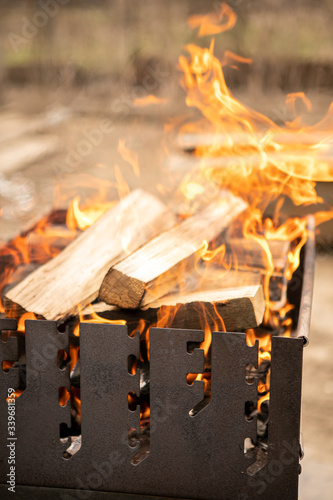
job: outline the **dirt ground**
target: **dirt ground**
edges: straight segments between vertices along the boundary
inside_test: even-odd
[[[83,201],[93,197],[100,188],[104,189],[106,197],[116,197],[115,181],[120,171],[124,183],[131,188],[138,184],[155,193],[159,192],[159,184],[174,189],[182,174],[164,159],[163,122],[167,115],[178,112],[182,109],[179,103],[168,109],[135,109],[125,100],[121,101],[122,111],[115,113],[110,107],[89,99],[89,96],[75,93],[54,101],[48,96],[42,96],[34,89],[28,89],[25,95],[8,92],[0,114],[0,199],[2,214],[0,221],[0,241],[5,242],[46,213],[55,205],[66,206],[68,200],[78,193]],[[332,333],[333,315],[333,252],[327,245],[326,252],[317,256],[310,345],[304,351],[303,410],[303,434],[305,451],[300,482],[300,500],[330,500],[333,496],[333,337]],[[132,168],[122,159],[117,150],[119,138],[125,139],[126,147],[138,152],[141,175],[139,180],[134,176]],[[31,114],[34,99],[40,102],[41,114]],[[18,151],[24,146],[28,148],[25,156],[17,158]],[[276,96],[276,104],[280,104],[280,96]],[[2,158],[10,158],[7,164]]]

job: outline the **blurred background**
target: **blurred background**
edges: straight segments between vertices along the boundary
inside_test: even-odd
[[[154,193],[162,183],[168,184],[171,190],[178,177],[165,170],[164,123],[187,113],[184,101],[185,94],[179,83],[178,57],[184,45],[191,43],[208,46],[210,37],[197,38],[186,22],[190,15],[207,13],[221,6],[217,0],[136,0],[82,0],[78,1],[62,0],[2,0],[0,6],[0,242],[5,242],[49,212],[53,206],[64,207],[78,193],[81,203],[90,202],[97,195],[113,199],[116,195],[115,181],[121,180],[130,187],[139,184],[131,168],[118,152],[119,137],[124,139],[128,148],[137,152],[141,171],[140,184]],[[238,68],[226,68],[225,74],[228,87],[244,103],[264,113],[279,124],[291,118],[285,104],[285,93],[304,90],[314,105],[311,113],[302,110],[308,123],[314,123],[324,116],[333,97],[333,3],[329,0],[230,0],[229,5],[237,12],[238,20],[234,29],[216,37],[215,54],[221,58],[225,50],[230,50],[246,58],[253,58],[253,64],[240,64]],[[333,337],[331,332],[333,291],[332,224],[327,223],[319,236],[311,341],[305,353],[303,400],[303,430],[306,455],[302,463],[300,499],[333,499]],[[152,93],[162,99],[163,105],[142,107],[133,103]],[[317,192],[333,206],[332,185],[319,182]]]

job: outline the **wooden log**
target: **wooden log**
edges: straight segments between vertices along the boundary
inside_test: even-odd
[[[127,255],[161,232],[174,226],[176,219],[173,213],[166,209],[165,205],[148,193],[141,190],[135,190],[106,213],[92,226],[66,247],[61,253],[31,274],[15,287],[8,292],[4,299],[5,310],[12,314],[16,304],[17,314],[28,311],[49,320],[58,320],[77,312],[77,305],[85,306],[96,298],[103,279],[108,270]]]
[[[195,272],[185,274],[181,283],[174,289],[170,292],[176,294],[186,294],[194,292],[218,289],[235,288],[240,286],[243,287],[247,286],[260,285],[262,280],[260,272],[256,271],[232,270],[227,271],[220,268],[216,265],[209,265],[205,267],[203,263],[196,265]]]
[[[178,297],[182,295],[187,295],[193,292],[200,292],[212,290],[221,290],[240,287],[257,286],[261,284],[261,274],[257,272],[237,271],[231,270],[224,272],[219,269],[210,267],[206,269],[202,266],[198,266],[197,269],[191,272],[185,273],[181,286],[177,285],[169,294]],[[92,316],[94,313],[103,315],[107,318],[117,320],[123,319],[128,323],[132,323],[141,318],[147,320],[151,319],[147,312],[147,308],[141,309],[122,309],[116,306],[100,301],[89,305],[81,311],[83,316]]]
[[[253,285],[251,286],[241,286],[223,289],[200,290],[184,295],[175,293],[165,296],[141,309],[131,310],[124,310],[101,303],[88,307],[83,314],[89,316],[93,310],[99,313],[106,319],[115,321],[121,319],[125,320],[131,329],[143,319],[147,325],[158,323],[159,318],[164,317],[163,327],[198,329],[205,329],[206,325],[213,329],[231,331],[242,331],[248,328],[255,328],[262,322],[265,306],[262,285]]]
[[[186,295],[178,295],[171,294],[156,301],[148,305],[145,309],[151,313],[155,310],[159,310],[161,315],[169,314],[172,327],[176,328],[199,329],[205,329],[206,325],[220,329],[224,326],[226,331],[241,331],[250,328],[255,328],[262,322],[265,306],[263,291],[261,285],[241,287],[225,289],[200,291],[191,293]]]
[[[215,238],[238,216],[244,211],[247,206],[243,200],[229,193],[224,193],[222,198],[210,205],[205,209],[155,238],[118,264],[113,267],[104,278],[100,291],[99,298],[104,302],[124,308],[133,309],[143,306],[167,294],[175,287],[181,276],[182,271],[192,264],[190,257],[202,246],[204,239],[209,242]]]

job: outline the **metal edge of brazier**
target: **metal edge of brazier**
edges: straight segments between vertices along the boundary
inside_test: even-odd
[[[203,397],[203,381],[196,381],[190,387],[186,381],[186,373],[202,373],[204,366],[203,350],[195,349],[191,354],[187,350],[187,343],[203,341],[203,331],[152,328],[150,341],[151,355],[151,430],[150,453],[139,465],[132,465],[131,458],[137,453],[139,444],[134,449],[128,445],[128,428],[140,428],[140,411],[131,412],[128,408],[127,395],[130,391],[139,394],[139,374],[131,375],[128,371],[128,356],[139,357],[139,336],[129,338],[126,325],[81,324],[80,353],[81,360],[82,446],[78,453],[67,461],[61,453],[70,445],[60,443],[60,424],[70,425],[70,406],[59,406],[59,387],[70,387],[68,367],[62,371],[58,368],[58,350],[68,349],[68,331],[60,334],[55,322],[31,320],[26,321],[27,388],[16,402],[16,485],[71,489],[71,493],[63,492],[61,498],[84,498],[84,492],[105,491],[178,498],[209,499],[296,499],[298,493],[302,357],[304,338],[308,337],[313,276],[314,240],[310,237],[305,253],[303,270],[297,278],[301,291],[298,328],[294,338],[272,337],[271,386],[268,455],[268,462],[256,475],[248,476],[247,469],[256,459],[244,456],[244,438],[256,438],[256,418],[249,422],[244,417],[244,402],[257,400],[257,383],[247,384],[245,378],[245,366],[250,363],[257,367],[258,346],[247,347],[244,334],[214,332],[212,342],[212,395],[210,403],[193,417],[188,413]],[[17,387],[18,371],[12,368],[8,373],[0,372],[0,468],[1,498],[11,498],[6,486],[8,470],[7,395],[9,387]],[[17,339],[11,336],[7,342],[0,341],[0,361],[15,361],[17,357]],[[17,326],[15,320],[0,320],[0,330],[15,330]]]

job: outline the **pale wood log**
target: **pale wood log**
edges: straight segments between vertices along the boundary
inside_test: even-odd
[[[200,266],[197,273],[195,269],[185,274],[180,287],[178,285],[170,292],[170,296],[173,295],[179,297],[183,295],[185,296],[193,292],[202,292],[212,290],[221,290],[240,287],[257,286],[261,284],[261,274],[258,272],[238,271],[230,270],[226,272],[210,266],[206,269],[202,266]],[[100,301],[90,304],[82,310],[82,316],[92,315],[94,313],[99,314],[110,313],[114,314],[113,319],[123,319],[126,321],[132,320],[137,317],[141,317],[141,313],[145,313],[147,308],[134,310],[122,309],[116,306]],[[142,314],[143,319],[146,314]]]
[[[110,270],[103,281],[99,296],[101,301],[124,308],[134,309],[145,305],[167,294],[176,286],[184,271],[193,264],[190,257],[201,248],[204,240],[211,241],[215,238],[238,216],[244,211],[247,205],[242,199],[236,197],[230,193],[224,193],[222,197],[202,211],[182,222],[170,230],[159,235]]]
[[[92,226],[66,247],[59,255],[42,266],[8,292],[4,299],[5,309],[13,314],[14,305],[17,305],[18,314],[23,310],[32,312],[48,320],[58,320],[77,312],[77,305],[85,306],[96,298],[103,279],[108,270],[128,254],[134,251],[162,231],[170,228],[177,222],[174,214],[167,210],[164,204],[151,195],[141,190],[136,190],[123,199],[106,213]]]
[[[131,328],[142,320],[146,322],[147,326],[151,324],[157,324],[160,317],[164,318],[163,327],[198,329],[205,329],[206,325],[213,329],[231,331],[240,331],[250,328],[254,328],[262,323],[265,305],[262,285],[253,285],[251,286],[238,286],[233,288],[200,290],[184,295],[175,293],[165,296],[141,309],[131,310],[123,309],[103,303],[99,303],[88,307],[83,311],[83,316],[90,316],[93,312],[101,314],[105,318],[115,321],[124,320]]]

